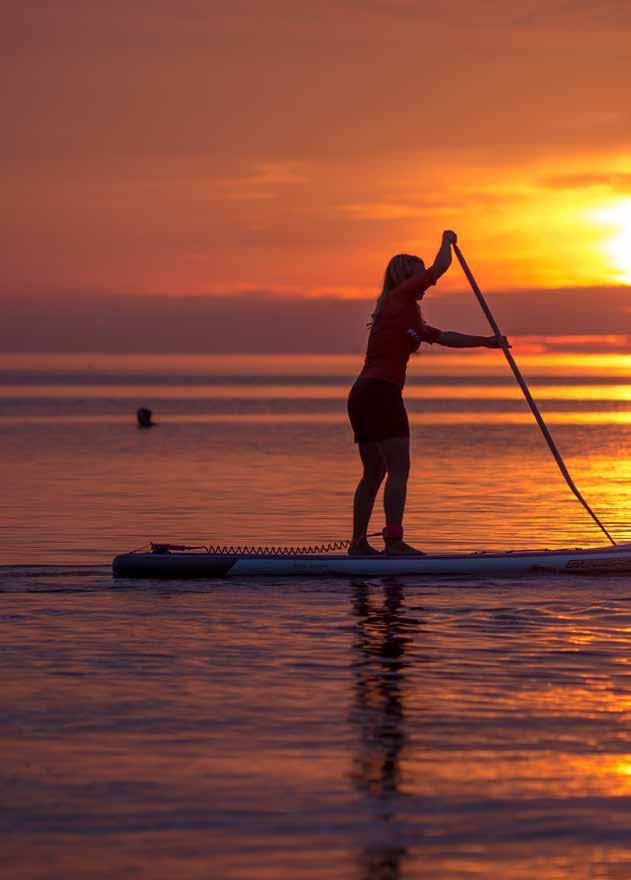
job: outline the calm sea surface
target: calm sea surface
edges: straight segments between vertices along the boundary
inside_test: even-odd
[[[360,471],[345,414],[345,397],[360,362],[358,357],[54,356],[0,356],[0,485],[2,492],[0,591],[0,873],[9,880],[170,880],[179,876],[196,880],[414,880],[418,878],[621,878],[631,878],[631,578],[545,577],[520,580],[239,580],[183,583],[113,582],[108,568],[113,554],[158,540],[210,543],[313,543],[349,538],[351,497]],[[406,521],[408,539],[427,550],[597,546],[605,541],[568,491],[499,353],[430,353],[412,360],[407,398],[413,433],[413,461]],[[577,484],[618,540],[631,542],[631,360],[626,339],[517,340],[514,350]],[[134,425],[137,406],[151,407],[158,427],[143,432]]]

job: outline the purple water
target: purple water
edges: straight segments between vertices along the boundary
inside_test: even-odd
[[[4,360],[0,390],[1,483],[3,491],[0,639],[4,676],[0,702],[2,875],[12,878],[152,878],[412,880],[416,878],[626,878],[631,876],[628,817],[631,804],[631,685],[629,657],[631,583],[628,578],[543,577],[525,580],[240,580],[185,583],[113,582],[108,568],[112,555],[154,539],[298,543],[349,537],[350,499],[359,472],[344,415],[344,394],[357,359],[239,360],[101,358]],[[407,518],[409,537],[428,550],[594,546],[604,543],[568,490],[500,362],[427,359],[414,364],[409,406],[413,425],[413,462]],[[630,405],[624,357],[592,362],[582,371],[557,353],[525,362],[573,477],[619,540],[629,540]],[[145,432],[135,428],[135,408],[150,405],[160,426]]]

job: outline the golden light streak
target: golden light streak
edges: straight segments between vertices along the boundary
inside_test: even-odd
[[[303,423],[348,425],[348,415],[344,412],[306,413],[188,413],[159,415],[159,423],[205,424],[210,423],[253,423],[260,424]],[[536,428],[533,416],[528,412],[429,412],[408,414],[410,423],[428,425],[531,425]],[[0,415],[0,425],[44,424],[130,424],[131,416],[117,414],[54,415],[26,415],[14,416]],[[571,411],[567,412],[545,412],[546,424],[568,424],[631,425],[631,411],[582,412]]]
[[[237,400],[341,400],[346,398],[349,390],[348,384],[312,385],[266,384],[170,385],[146,384],[106,385],[81,384],[55,385],[0,385],[0,399],[37,399],[41,398],[70,399],[181,399],[202,400],[206,399]],[[407,400],[521,400],[523,396],[518,385],[473,385],[409,384],[404,392]],[[556,385],[532,386],[531,391],[537,400],[558,401],[608,401],[631,402],[631,384],[611,385]]]

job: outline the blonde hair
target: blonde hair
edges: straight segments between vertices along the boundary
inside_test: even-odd
[[[376,302],[374,310],[371,315],[371,320],[368,326],[371,326],[377,318],[385,300],[387,293],[394,289],[406,280],[424,269],[424,261],[416,256],[405,254],[398,254],[391,258],[385,272],[382,290]]]

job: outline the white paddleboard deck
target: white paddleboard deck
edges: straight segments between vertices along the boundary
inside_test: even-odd
[[[631,543],[603,548],[463,553],[457,554],[432,554],[408,557],[325,555],[240,554],[195,552],[132,552],[119,555],[113,561],[114,577],[171,579],[258,576],[309,577],[384,577],[404,575],[411,576],[516,576],[550,572],[597,575],[631,573]]]

